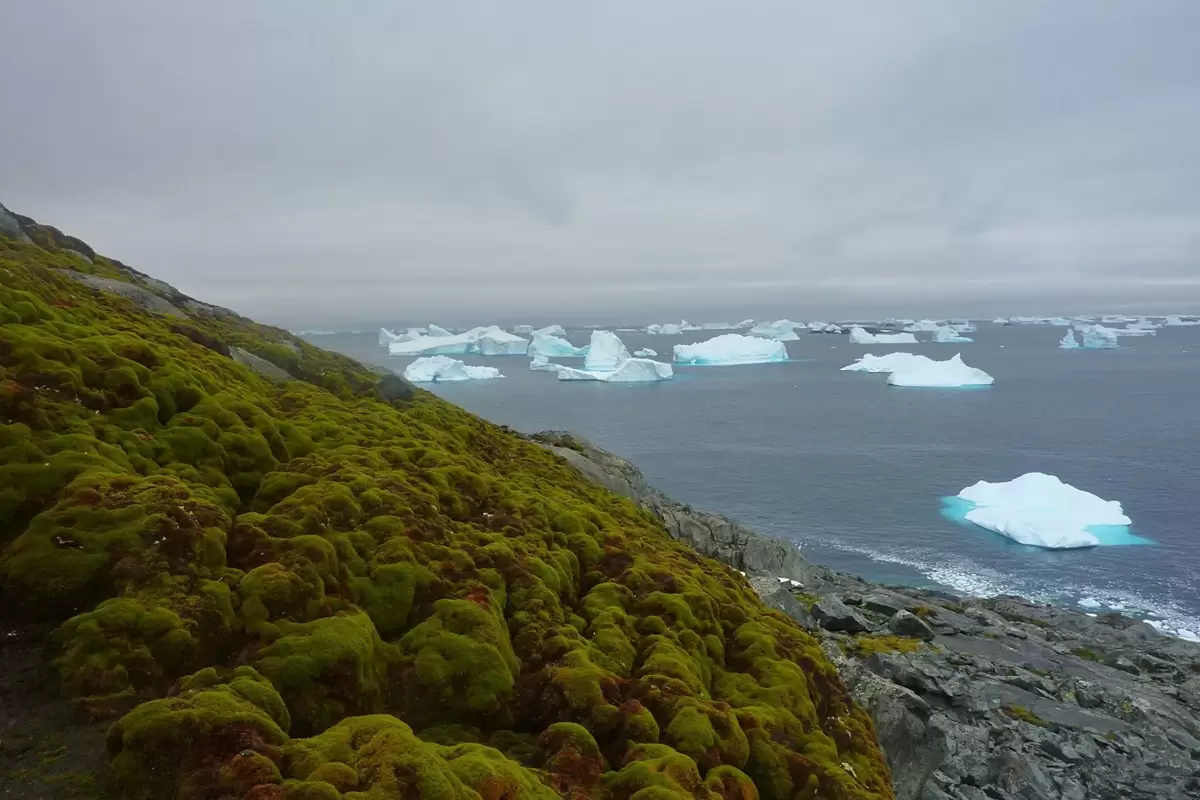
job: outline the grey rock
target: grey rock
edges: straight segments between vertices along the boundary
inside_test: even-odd
[[[80,251],[68,248],[66,248],[62,251],[68,254],[79,258],[88,263],[93,263],[93,259],[84,253]]]
[[[811,610],[814,619],[820,627],[830,631],[850,633],[865,633],[871,630],[870,624],[864,619],[862,615],[848,607],[836,597],[827,597],[814,604]]]
[[[809,630],[814,630],[817,626],[808,608],[802,603],[775,578],[771,576],[750,576],[749,581],[751,586],[767,606],[779,610],[798,622],[803,627]]]
[[[899,636],[920,639],[926,641],[932,641],[935,637],[935,633],[927,623],[919,617],[905,610],[900,610],[888,621],[888,627],[891,632]]]
[[[13,214],[2,204],[0,204],[0,235],[25,243],[30,243],[31,241],[27,234],[23,231],[19,222]]]
[[[397,374],[389,372],[375,383],[375,390],[384,401],[389,403],[410,400],[415,397],[416,389],[409,381]]]
[[[262,377],[272,380],[290,380],[294,377],[285,370],[265,359],[239,347],[234,347],[229,350],[234,361],[245,366]]]
[[[107,292],[124,297],[144,309],[153,313],[174,317],[187,318],[186,313],[159,295],[138,285],[115,279],[81,273],[71,270],[64,270],[63,273],[82,284],[96,290]]]
[[[1106,659],[1105,663],[1109,666],[1120,671],[1135,675],[1140,674],[1140,669],[1130,660],[1123,656],[1116,656]]]

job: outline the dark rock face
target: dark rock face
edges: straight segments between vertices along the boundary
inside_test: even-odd
[[[23,230],[19,221],[16,216],[0,203],[0,235],[2,235],[16,240],[27,243],[31,241],[27,234]]]
[[[224,342],[190,325],[179,323],[175,323],[170,326],[171,331],[175,332],[204,347],[227,357],[231,357],[230,349]]]
[[[230,354],[233,360],[265,378],[272,380],[288,380],[293,379],[292,375],[269,361],[239,347],[230,348]]]
[[[590,478],[638,502],[658,515],[673,536],[746,573],[752,586],[768,605],[800,621],[825,640],[821,646],[854,697],[871,715],[891,770],[897,800],[1180,800],[1200,798],[1200,645],[1162,636],[1152,626],[1114,613],[1096,617],[1011,596],[980,599],[910,588],[880,586],[806,562],[793,544],[761,536],[732,520],[680,505],[646,484],[634,466],[566,433],[535,437]]]
[[[125,297],[144,309],[153,313],[182,318],[187,316],[184,312],[156,293],[137,285],[114,279],[70,271],[63,272],[80,283],[94,289],[120,295]]]
[[[927,641],[931,641],[935,638],[935,634],[931,627],[919,617],[905,610],[900,610],[894,614],[888,623],[888,629],[893,633],[899,636],[915,638]]]
[[[388,402],[405,401],[413,399],[415,395],[415,387],[402,376],[389,372],[382,377],[375,385],[375,389],[382,399]]]

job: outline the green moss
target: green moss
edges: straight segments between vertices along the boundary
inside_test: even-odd
[[[1013,719],[1020,720],[1039,727],[1048,727],[1050,723],[1039,717],[1030,710],[1022,706],[1016,705],[1005,705],[1000,708],[1003,713]]]
[[[875,653],[906,653],[918,651],[922,645],[920,640],[911,638],[891,635],[878,635],[860,634],[853,637],[850,641],[842,643],[843,649],[847,652],[861,658],[866,658]]]
[[[1070,651],[1072,654],[1082,659],[1098,663],[1103,663],[1103,658],[1099,654],[1089,648],[1083,647],[1075,648]]]

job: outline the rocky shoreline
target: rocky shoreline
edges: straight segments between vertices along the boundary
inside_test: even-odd
[[[639,503],[661,519],[672,536],[743,572],[763,600],[811,630],[857,700],[872,717],[892,772],[897,800],[1181,800],[1200,797],[1200,645],[1164,636],[1148,624],[1114,613],[1094,615],[1008,596],[980,599],[921,589],[879,585],[808,562],[792,544],[761,535],[732,520],[680,504],[646,483],[635,465],[570,434],[549,431],[533,437],[596,482]]]

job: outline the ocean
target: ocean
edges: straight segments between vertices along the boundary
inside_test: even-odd
[[[753,528],[794,541],[810,560],[878,582],[937,587],[973,595],[1011,594],[1094,610],[1113,609],[1149,620],[1166,631],[1200,633],[1200,525],[1195,508],[1200,488],[1200,327],[1160,329],[1155,337],[1122,338],[1120,349],[1064,351],[1056,347],[1064,329],[1045,325],[981,325],[971,344],[851,345],[845,336],[801,333],[785,363],[722,367],[677,367],[673,381],[628,385],[557,381],[553,373],[529,371],[526,356],[459,357],[468,363],[500,367],[505,379],[427,385],[433,392],[492,421],[524,431],[567,429],[635,462],[649,481],[684,503],[737,518]],[[980,480],[1007,481],[1029,471],[1047,472],[1074,486],[1122,504],[1136,534],[1150,543],[1062,551],[1019,545],[1000,535],[943,516],[943,499]],[[993,374],[996,384],[984,389],[907,389],[886,386],[886,376],[839,371],[865,352],[881,354],[901,349],[944,359],[960,351],[965,362]],[[372,333],[308,336],[314,344],[401,372],[412,358],[390,358]],[[631,351],[649,346],[669,362],[672,344],[705,340],[713,331],[660,337],[624,331],[619,334]],[[573,330],[568,337],[576,345],[587,343],[588,331]]]

